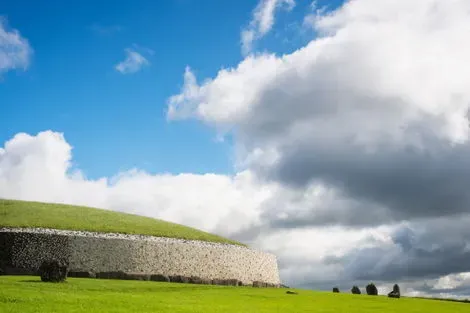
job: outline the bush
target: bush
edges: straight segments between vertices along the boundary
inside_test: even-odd
[[[366,291],[368,295],[378,295],[378,291],[376,287],[373,283],[371,283],[366,286]]]
[[[68,269],[67,265],[63,264],[56,260],[49,260],[43,262],[39,268],[39,274],[41,278],[41,281],[46,282],[63,282],[67,279]]]
[[[334,287],[333,289],[333,293],[339,293],[340,292],[338,287]]]
[[[351,290],[352,294],[361,294],[361,292],[358,286],[353,286]]]

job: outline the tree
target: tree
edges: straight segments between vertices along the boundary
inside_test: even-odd
[[[371,283],[366,286],[366,291],[368,295],[378,295],[378,291],[376,287],[373,283]]]

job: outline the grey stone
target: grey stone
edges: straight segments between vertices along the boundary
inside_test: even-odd
[[[151,281],[166,282],[170,282],[170,278],[168,276],[160,274],[155,274],[157,275],[151,275],[150,278]]]
[[[388,297],[393,298],[400,298],[400,289],[398,285],[396,283],[393,287],[393,289],[389,294],[388,292]]]
[[[72,271],[68,273],[68,277],[81,278],[96,278],[96,274],[92,272]]]
[[[173,276],[169,276],[170,282],[181,283],[189,283],[190,281],[190,277],[188,277],[180,275],[171,275]]]

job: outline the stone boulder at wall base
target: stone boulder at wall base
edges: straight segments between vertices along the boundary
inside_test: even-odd
[[[46,282],[63,282],[66,280],[68,271],[67,265],[59,263],[59,261],[55,260],[49,260],[43,262],[39,268],[38,272],[41,278],[41,281]]]
[[[168,276],[159,274],[155,274],[157,275],[151,275],[150,278],[151,281],[166,282],[170,282],[170,278]]]

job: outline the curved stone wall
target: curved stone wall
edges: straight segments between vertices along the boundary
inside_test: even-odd
[[[87,232],[39,229],[22,229],[0,228],[0,265],[6,273],[11,272],[26,273],[35,271],[44,259],[57,259],[68,263],[70,272],[90,272],[94,273],[117,272],[154,275],[159,274],[170,276],[180,275],[187,277],[196,276],[206,280],[237,280],[246,285],[256,284],[260,282],[276,285],[280,284],[277,261],[274,255],[244,247],[233,245],[147,236],[112,234],[104,234]]]

